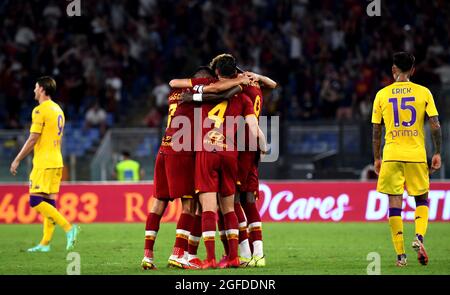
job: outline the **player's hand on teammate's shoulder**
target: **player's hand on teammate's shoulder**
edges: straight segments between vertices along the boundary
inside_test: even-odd
[[[192,93],[188,91],[184,92],[182,92],[180,96],[180,99],[181,103],[185,102],[189,102],[193,101],[193,93]]]
[[[246,76],[246,72],[242,74],[238,74],[238,78],[240,78],[240,83],[244,85],[247,85],[251,83],[251,79],[247,74]]]
[[[382,161],[381,159],[375,159],[374,164],[374,169],[376,174],[379,175],[381,167]]]
[[[439,154],[434,154],[432,158],[430,170],[430,173],[433,173],[441,168],[441,155]]]
[[[253,72],[251,72],[247,71],[249,72],[244,72],[244,76],[245,75],[253,82],[258,82],[260,80],[259,75]]]
[[[21,162],[15,159],[11,164],[10,169],[10,173],[15,176],[17,173],[17,169],[20,163]]]

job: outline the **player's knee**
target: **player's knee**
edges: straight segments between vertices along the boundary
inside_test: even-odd
[[[217,202],[216,204],[215,200],[207,200],[202,203],[202,212],[209,211],[216,211],[217,206]]]
[[[221,210],[222,214],[226,214],[230,212],[234,211],[234,199],[232,196],[228,196],[221,199]]]
[[[43,197],[41,196],[34,195],[30,195],[29,202],[29,203],[31,207],[35,207],[40,204],[43,200]]]
[[[401,195],[389,195],[389,207],[392,208],[402,208],[403,196]]]
[[[193,199],[182,199],[182,213],[184,214],[188,214],[193,216],[195,212],[194,203],[193,204]]]
[[[155,200],[152,207],[151,212],[160,215],[162,215],[164,212],[168,202],[167,201],[163,201],[158,199],[155,199]]]

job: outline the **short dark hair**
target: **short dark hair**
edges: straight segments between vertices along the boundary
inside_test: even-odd
[[[236,61],[234,57],[230,55],[227,54],[222,56],[217,60],[216,64],[216,68],[220,76],[227,77],[227,78],[231,77],[237,73],[236,66]]]
[[[225,56],[229,56],[232,57],[232,55],[227,53],[223,53],[221,54],[220,54],[214,57],[209,64],[209,67],[213,70],[211,71],[215,72],[217,63],[218,60]]]
[[[124,150],[124,151],[121,152],[122,156],[127,157],[125,158],[130,158],[131,155],[129,151]]]
[[[54,98],[54,97],[56,93],[56,82],[52,77],[48,76],[42,76],[37,79],[37,84],[41,87],[42,87],[44,91],[49,97]]]
[[[207,66],[201,66],[197,68],[192,76],[195,77],[215,77],[215,75],[211,68]]]
[[[398,52],[393,55],[393,64],[397,67],[403,72],[407,72],[411,70],[413,68],[415,61],[415,57],[411,54],[407,52]]]

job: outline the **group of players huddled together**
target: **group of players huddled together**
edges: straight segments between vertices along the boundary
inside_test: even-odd
[[[175,79],[170,81],[171,91],[168,98],[169,110],[167,125],[156,160],[154,174],[154,202],[146,220],[144,257],[141,264],[143,269],[156,269],[153,250],[162,217],[169,201],[181,198],[182,212],[177,222],[175,242],[172,253],[168,260],[169,266],[185,269],[232,268],[253,266],[262,267],[266,264],[263,249],[261,218],[255,203],[258,196],[258,163],[262,155],[267,152],[265,137],[257,122],[263,105],[263,90],[270,90],[277,86],[276,82],[265,76],[250,72],[244,72],[237,67],[235,58],[229,54],[222,54],[215,57],[208,66],[199,67],[190,79]],[[216,223],[224,249],[224,254],[221,260],[216,262],[215,245]],[[202,236],[206,250],[206,259],[202,260],[196,255]]]
[[[263,103],[263,91],[275,88],[277,84],[268,77],[240,70],[233,55],[221,54],[213,59],[209,66],[200,67],[191,79],[176,79],[169,82],[173,90],[169,95],[169,113],[167,125],[156,160],[154,178],[154,203],[146,221],[144,257],[141,264],[143,269],[155,269],[153,248],[162,216],[170,200],[181,199],[182,212],[177,224],[175,243],[167,264],[184,269],[232,268],[253,266],[262,267],[266,264],[263,250],[261,218],[255,203],[259,192],[258,173],[258,164],[262,156],[268,152],[266,138],[258,123]],[[395,81],[378,92],[374,100],[372,113],[374,165],[378,178],[377,191],[389,195],[389,222],[393,244],[397,255],[396,266],[403,267],[407,265],[404,243],[402,214],[403,196],[406,185],[409,195],[415,197],[415,237],[412,244],[420,264],[428,265],[428,255],[423,244],[428,225],[428,193],[430,185],[429,174],[441,168],[441,151],[442,135],[437,111],[432,94],[426,87],[411,82],[410,78],[414,73],[415,56],[406,52],[400,52],[393,55],[392,75]],[[30,248],[27,252],[49,252],[56,223],[65,230],[67,239],[66,249],[70,251],[74,248],[79,232],[79,227],[69,222],[56,208],[55,198],[59,190],[63,166],[61,147],[65,118],[62,109],[53,101],[56,91],[56,83],[53,78],[46,76],[37,79],[34,90],[35,98],[39,103],[33,110],[29,137],[10,166],[10,172],[15,175],[22,160],[34,149],[33,164],[29,184],[30,206],[44,216],[43,238],[37,246]],[[427,163],[424,124],[426,117],[429,121],[434,151],[429,167]],[[220,261],[216,263],[215,246],[216,222],[219,228],[225,254]],[[207,257],[202,262],[197,255],[199,241],[203,236]],[[385,126],[385,143],[382,154],[382,125]]]

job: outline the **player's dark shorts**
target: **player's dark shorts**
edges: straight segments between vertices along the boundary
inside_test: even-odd
[[[235,194],[238,169],[238,164],[237,157],[224,155],[223,153],[207,152],[196,152],[195,175],[195,182],[196,192],[202,193],[203,192],[218,192],[223,197]]]
[[[157,199],[164,200],[171,200],[179,198],[191,198],[195,196],[194,187],[195,157],[194,153],[166,154],[160,151],[157,156],[154,171],[154,195]]]
[[[247,151],[239,152],[238,161],[238,182],[237,180],[238,188],[239,192],[250,192],[255,194],[255,196],[258,196],[259,189],[258,172],[258,162],[259,160],[257,152]]]

